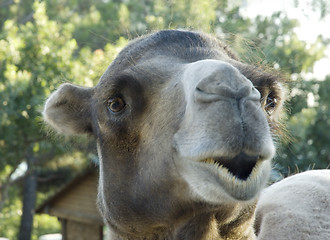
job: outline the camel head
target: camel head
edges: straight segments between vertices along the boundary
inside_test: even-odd
[[[94,136],[97,142],[100,165],[98,204],[105,221],[109,225],[115,239],[206,239],[212,236],[221,237],[236,236],[234,232],[247,221],[252,218],[256,199],[260,191],[267,182],[275,149],[272,137],[276,135],[278,113],[282,103],[281,86],[277,77],[254,66],[242,63],[227,47],[216,39],[202,33],[183,31],[165,30],[137,39],[124,48],[104,73],[96,86],[91,88],[80,87],[72,84],[63,84],[47,100],[43,114],[45,121],[57,131],[65,135],[87,134]],[[245,237],[252,233],[242,233]]]

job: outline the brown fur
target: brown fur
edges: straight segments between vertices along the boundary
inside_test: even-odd
[[[257,68],[240,62],[236,56],[223,44],[216,39],[201,33],[181,31],[162,31],[137,39],[128,45],[117,57],[102,76],[97,86],[87,89],[68,84],[61,86],[47,101],[44,112],[44,119],[58,131],[67,134],[76,134],[87,133],[96,137],[100,161],[100,176],[98,204],[105,221],[109,225],[113,239],[255,239],[252,224],[256,198],[267,180],[273,146],[271,135],[276,135],[278,116],[282,100],[280,83],[276,76]],[[109,101],[118,97],[124,99],[127,106],[116,114],[109,109]],[[277,104],[268,115],[264,110],[268,92],[273,92],[273,97],[277,99]],[[226,168],[203,162],[207,158],[217,158]],[[258,155],[257,165],[248,161]],[[190,84],[197,84],[196,89],[191,90]],[[200,99],[196,98],[195,94],[200,94]],[[219,90],[219,95],[212,93]],[[210,101],[209,97],[218,99]]]

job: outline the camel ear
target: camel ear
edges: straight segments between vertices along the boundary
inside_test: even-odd
[[[43,113],[43,117],[46,123],[47,123],[60,133],[67,135],[74,135],[86,133],[92,133],[91,116],[91,107],[92,89],[86,88],[81,87],[70,84],[63,84],[53,93],[51,95],[46,102]]]

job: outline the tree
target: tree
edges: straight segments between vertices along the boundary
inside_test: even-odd
[[[297,8],[306,8],[315,12],[319,12],[319,15],[320,19],[324,19],[330,12],[330,5],[329,1],[325,0],[310,0],[302,2],[298,0],[295,0],[294,2],[294,6]]]
[[[327,130],[329,129],[327,121],[324,121],[329,114],[328,110],[330,102],[324,100],[328,97],[324,94],[324,90],[330,90],[327,84],[328,79],[323,81],[309,80],[304,80],[304,74],[312,71],[315,62],[324,57],[326,48],[329,46],[329,40],[319,36],[314,43],[309,43],[299,40],[294,30],[298,25],[299,21],[289,19],[282,13],[278,12],[269,17],[257,17],[255,20],[255,31],[251,34],[258,36],[254,42],[255,46],[261,49],[267,63],[285,73],[292,80],[287,83],[288,92],[287,101],[288,110],[286,123],[290,141],[282,142],[275,161],[278,172],[284,176],[296,171],[303,171],[313,168],[317,169],[329,167],[329,156],[324,148],[330,143]],[[309,104],[307,100],[311,98],[315,99],[315,104]]]
[[[91,86],[99,73],[91,70],[96,68],[98,64],[102,66],[101,73],[105,68],[103,58],[107,56],[103,51],[91,52],[89,48],[81,49],[81,53],[77,55],[78,45],[72,37],[74,26],[70,23],[59,25],[54,21],[50,21],[46,14],[45,3],[34,2],[32,21],[20,25],[14,20],[7,20],[4,24],[1,34],[0,49],[0,105],[0,147],[0,163],[1,181],[1,204],[3,208],[9,185],[13,182],[12,175],[21,164],[28,166],[24,176],[23,199],[23,209],[21,221],[19,239],[30,239],[33,221],[33,213],[36,201],[37,181],[38,173],[48,161],[65,153],[68,148],[60,142],[50,142],[46,132],[42,128],[42,119],[41,115],[42,105],[47,96],[62,82],[69,81]],[[90,62],[85,60],[85,56],[89,58]],[[15,12],[20,8],[12,8]],[[111,51],[111,47],[106,47]]]
[[[288,128],[293,140],[282,146],[281,147],[277,161],[280,165],[278,167],[283,174],[286,175],[296,171],[303,171],[309,169],[322,169],[330,167],[330,156],[328,152],[328,148],[330,141],[329,119],[330,115],[329,105],[330,101],[329,97],[330,85],[330,75],[324,81],[314,80],[301,80],[298,82],[294,82],[295,90],[291,99],[290,100],[290,105],[293,106],[288,122]]]

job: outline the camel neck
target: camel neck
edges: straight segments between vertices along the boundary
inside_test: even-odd
[[[231,211],[222,211],[203,213],[197,214],[190,218],[187,218],[174,226],[162,227],[155,228],[141,235],[132,233],[128,235],[124,234],[113,234],[110,240],[116,239],[125,240],[210,240],[208,239],[217,240],[255,240],[256,238],[253,227],[255,205],[248,205],[244,207],[237,206]],[[231,213],[230,217],[227,213]]]

